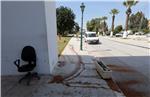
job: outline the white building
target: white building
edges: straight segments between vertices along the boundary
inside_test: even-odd
[[[1,60],[1,74],[4,75],[13,75],[20,74],[17,70],[17,69],[13,62],[18,58],[20,58],[23,47],[29,45],[33,46],[35,48],[37,56],[37,65],[35,69],[38,73],[43,74],[49,74],[51,73],[54,66],[57,62],[58,58],[57,52],[57,48],[56,31],[57,33],[56,26],[56,11],[55,2],[41,1],[2,1],[1,4],[1,30],[2,28],[1,37],[1,55],[2,59]]]

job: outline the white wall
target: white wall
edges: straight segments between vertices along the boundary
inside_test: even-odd
[[[49,52],[49,63],[52,64],[51,67],[51,74],[53,69],[53,68],[57,61],[55,60],[58,60],[58,55],[54,53],[58,52],[57,45],[57,34],[55,33],[51,33],[53,32],[57,32],[57,26],[56,22],[50,22],[52,21],[56,21],[56,9],[55,2],[53,1],[50,2],[46,1],[45,4],[46,21],[47,33],[48,31],[47,35]]]
[[[51,71],[53,66],[57,61],[57,51],[53,49],[57,49],[56,44],[56,26],[55,28],[56,23],[55,19],[50,19],[50,23],[48,27],[46,22],[48,18],[46,18],[45,3],[44,1],[14,1],[4,2],[3,0],[2,5],[2,9],[1,13],[2,19],[2,66],[1,64],[2,72],[1,70],[2,75],[10,75],[19,74],[16,67],[13,63],[13,61],[17,59],[19,57],[20,59],[22,49],[24,46],[29,45],[33,46],[35,48],[37,55],[37,66],[35,70],[42,74],[50,74]],[[52,6],[49,12],[53,16],[50,16],[50,18],[55,15],[56,15],[55,10],[55,4],[56,3],[52,2],[48,5]],[[46,28],[49,27],[51,28]]]

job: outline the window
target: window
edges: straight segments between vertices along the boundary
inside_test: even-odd
[[[96,37],[96,34],[92,33],[93,34],[88,34],[88,37]]]

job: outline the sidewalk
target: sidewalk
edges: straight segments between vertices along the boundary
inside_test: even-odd
[[[86,50],[80,51],[80,40],[76,39],[77,38],[72,38],[64,50],[61,57],[60,56],[60,61],[64,61],[62,62],[66,64],[62,66],[61,68],[59,63],[58,65],[60,66],[56,66],[53,73],[56,75],[60,75],[64,77],[65,79],[63,83],[67,85],[68,86],[67,89],[68,91],[71,95],[71,97],[108,97],[124,97],[120,90],[116,91],[115,91],[110,88],[105,80],[101,79],[101,78],[98,74],[96,70],[95,66],[93,62],[94,57],[93,56],[89,56],[87,51]],[[75,93],[73,91],[79,91]],[[82,44],[85,45],[87,44]]]

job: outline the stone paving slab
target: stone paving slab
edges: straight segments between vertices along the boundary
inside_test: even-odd
[[[46,83],[50,80],[51,80],[52,77],[50,76],[43,76],[45,75],[41,76],[41,80],[39,80],[33,79],[30,84],[32,85],[28,86],[26,84],[26,80],[23,80],[21,84],[18,83],[18,79],[19,80],[21,76],[2,76],[1,79],[2,79],[1,82],[1,91],[2,89],[1,94],[2,92],[1,97],[33,97],[33,96],[32,94],[38,89],[40,85],[44,85]]]

